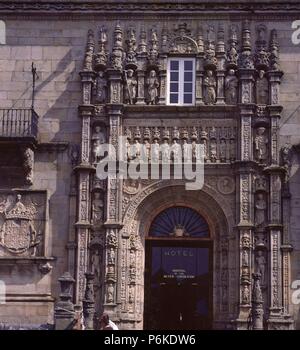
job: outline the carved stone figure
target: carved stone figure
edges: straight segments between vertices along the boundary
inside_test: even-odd
[[[107,94],[107,83],[105,78],[104,77],[104,72],[100,71],[98,76],[96,80],[96,84],[95,101],[98,103],[104,103],[106,102]]]
[[[209,105],[214,104],[215,104],[216,100],[216,80],[213,74],[213,72],[212,70],[208,70],[204,79],[205,95],[204,94],[205,99],[205,103]]]
[[[266,260],[264,256],[264,254],[262,250],[259,250],[255,259],[256,267],[256,272],[261,274],[261,279],[260,277],[261,285],[264,285],[265,283],[265,274],[266,264]]]
[[[259,75],[256,82],[256,98],[257,104],[267,105],[268,104],[269,96],[268,81],[266,77],[265,78],[265,73],[263,70],[259,70]]]
[[[114,299],[114,285],[111,283],[109,283],[107,287],[107,303],[113,303]]]
[[[101,193],[97,192],[95,192],[92,206],[92,220],[94,224],[101,224],[103,221],[103,214],[104,205],[103,200],[101,197]]]
[[[162,161],[165,162],[169,162],[170,160],[170,147],[167,139],[164,139],[164,141],[162,145],[161,146]]]
[[[232,137],[229,141],[229,154],[230,160],[231,162],[235,161],[236,157],[236,146],[235,141]]]
[[[242,252],[242,266],[249,266],[249,253],[247,249],[244,249]]]
[[[148,104],[152,104],[151,105],[157,104],[158,94],[159,81],[157,77],[157,74],[155,70],[151,70],[149,74],[149,76],[146,82],[148,95]]]
[[[183,139],[182,149],[183,151],[183,156],[184,162],[191,162],[192,158],[192,148],[190,144],[189,145],[186,139]]]
[[[220,141],[219,149],[220,159],[221,162],[226,162],[226,148],[227,150],[226,144],[226,140],[222,138]]]
[[[174,139],[173,142],[171,149],[173,154],[173,159],[174,163],[180,163],[182,161],[182,157],[181,146],[178,144],[177,139]]]
[[[111,247],[108,252],[108,264],[114,265],[115,263],[115,250]]]
[[[91,256],[91,270],[95,277],[95,281],[98,282],[100,278],[101,264],[100,258],[101,258],[99,249],[94,249]]]
[[[92,135],[93,154],[93,161],[94,163],[98,163],[100,159],[101,155],[101,144],[103,144],[106,142],[104,133],[102,130],[101,126],[97,125],[96,127],[95,125],[94,131]]]
[[[127,73],[126,71],[125,74],[125,82],[126,84],[124,94],[124,102],[128,104],[134,104],[135,102],[137,91],[137,80],[134,76],[134,72],[132,69],[128,69]]]
[[[237,102],[237,96],[238,80],[233,69],[228,70],[228,74],[225,79],[225,93],[226,103],[229,104],[236,104]]]
[[[215,139],[214,139],[210,141],[210,158],[211,162],[216,162],[217,158],[217,145]]]
[[[268,149],[267,148],[268,140],[265,134],[266,129],[263,127],[259,127],[257,130],[257,134],[254,141],[255,143],[255,151],[256,159],[260,162],[262,162],[266,160],[267,159],[267,155]]]
[[[246,283],[244,286],[243,284],[242,293],[242,303],[245,304],[249,304],[250,302],[250,290],[248,285]]]
[[[266,214],[267,204],[263,193],[259,193],[255,202],[255,225],[258,226],[265,224]]]

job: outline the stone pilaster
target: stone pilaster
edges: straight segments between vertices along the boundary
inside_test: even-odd
[[[167,56],[165,55],[161,55],[160,60],[160,65],[159,76],[160,80],[159,95],[159,99],[158,104],[160,105],[164,105],[166,104],[167,82]]]

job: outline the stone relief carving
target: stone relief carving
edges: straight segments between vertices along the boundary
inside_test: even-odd
[[[25,195],[8,193],[6,194],[0,195],[0,256],[22,256],[26,257],[43,256],[43,249],[45,229],[44,224],[45,214],[44,195],[40,194],[27,194]]]
[[[235,189],[235,184],[234,180],[230,177],[226,176],[222,177],[221,176],[218,180],[217,187],[220,192],[221,193],[226,195],[229,194],[233,193]]]
[[[149,155],[148,159],[154,162],[159,162],[163,157],[165,161],[174,161],[175,157],[179,163],[182,156],[185,156],[188,161],[191,158],[193,162],[198,158],[196,144],[201,143],[204,148],[204,161],[207,162],[227,163],[236,160],[236,143],[235,139],[236,131],[236,127],[226,126],[209,126],[205,127],[189,127],[179,128],[175,126],[171,128],[163,127],[165,128],[146,126],[142,127],[124,126],[124,133],[126,137],[127,160],[132,161],[140,159],[142,155]],[[162,145],[161,156],[159,153],[159,146]],[[172,145],[173,157],[171,158],[170,151]],[[197,139],[200,133],[200,140]],[[187,145],[191,145],[190,149]]]

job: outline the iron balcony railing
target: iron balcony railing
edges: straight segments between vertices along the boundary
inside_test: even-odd
[[[36,112],[32,108],[4,109],[0,109],[0,138],[37,138],[38,126],[38,116]]]

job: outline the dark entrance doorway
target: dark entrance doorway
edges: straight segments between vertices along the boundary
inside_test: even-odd
[[[181,219],[184,207],[168,208],[167,217],[165,212],[161,213],[154,221],[150,229],[151,234],[146,241],[146,260],[145,293],[144,328],[154,330],[195,330],[211,328],[212,284],[212,243],[209,237],[208,226],[204,225],[203,217],[199,216],[192,226],[195,232],[202,233],[202,237],[196,238],[187,231],[191,218],[184,224]],[[169,226],[166,220],[171,220],[175,233],[179,226],[182,234],[173,234],[173,229],[169,235],[159,234],[159,222],[163,213],[163,227]],[[197,220],[201,227],[200,231],[195,228]]]

